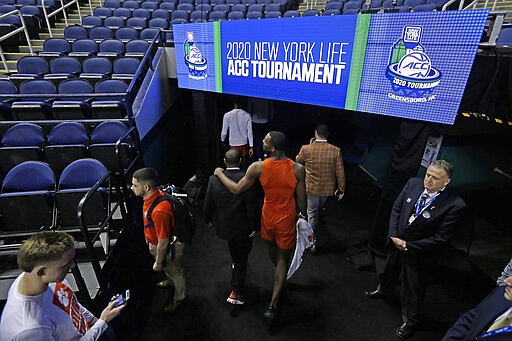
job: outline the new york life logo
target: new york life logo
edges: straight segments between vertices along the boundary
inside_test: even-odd
[[[403,35],[401,39],[397,40],[390,50],[389,63],[386,73],[387,78],[390,80],[393,92],[388,93],[388,97],[402,102],[419,103],[435,100],[436,96],[433,92],[435,88],[439,85],[441,77],[440,71],[434,68],[429,57],[426,53],[425,49],[420,43],[422,27],[416,26],[405,26],[403,30]]]
[[[200,80],[207,78],[207,60],[203,57],[201,52],[195,43],[194,38],[194,32],[186,32],[186,39],[184,43],[184,59],[189,71],[189,77],[193,79]]]

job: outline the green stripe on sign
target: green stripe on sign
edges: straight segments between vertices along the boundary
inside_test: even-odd
[[[215,68],[216,88],[216,92],[222,93],[222,69],[221,46],[221,40],[220,21],[213,21],[214,28],[214,42],[215,64]]]
[[[371,14],[358,14],[356,32],[354,40],[354,46],[352,56],[349,81],[345,105],[345,109],[352,110],[357,110],[357,106],[364,62],[368,37]]]

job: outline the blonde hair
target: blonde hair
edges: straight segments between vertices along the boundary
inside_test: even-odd
[[[43,263],[61,259],[64,253],[74,247],[74,240],[72,236],[64,232],[57,231],[55,232],[46,231],[34,234],[28,239],[24,241],[17,254],[17,262],[19,267],[26,272],[30,272],[37,266]]]

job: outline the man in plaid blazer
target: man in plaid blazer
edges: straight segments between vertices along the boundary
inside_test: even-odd
[[[308,221],[315,230],[319,217],[319,212],[322,208],[328,196],[336,195],[339,201],[343,197],[345,185],[345,180],[344,169],[340,149],[326,141],[329,134],[327,125],[323,124],[319,124],[315,130],[315,137],[310,140],[310,144],[302,146],[299,153],[296,157],[296,162],[303,164],[305,166],[306,174],[307,213]]]

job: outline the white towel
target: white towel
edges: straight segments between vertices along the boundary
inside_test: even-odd
[[[296,224],[297,238],[295,252],[287,275],[287,279],[289,279],[301,265],[303,254],[305,250],[315,245],[315,238],[313,230],[310,224],[303,218],[299,218]]]

